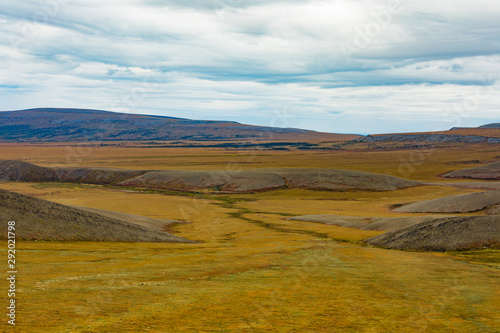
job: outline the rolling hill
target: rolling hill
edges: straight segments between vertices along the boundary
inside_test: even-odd
[[[425,201],[418,202],[405,205],[393,210],[396,212],[405,213],[466,213],[484,210],[485,208],[494,206],[500,204],[500,191],[486,191],[488,192],[483,192],[468,194],[461,194]]]
[[[16,221],[16,235],[19,239],[32,240],[85,241],[147,242],[157,242],[190,243],[187,239],[168,234],[159,230],[157,225],[162,223],[166,227],[170,224],[176,223],[176,221],[157,220],[131,215],[76,208],[0,189],[0,218],[4,221]],[[7,228],[3,228],[0,232],[0,238],[7,238]]]
[[[218,170],[191,171],[175,170],[152,171],[144,170],[131,170],[96,168],[45,168],[21,161],[8,161],[0,161],[0,181],[16,181],[37,182],[41,181],[79,183],[105,185],[128,186],[155,189],[192,192],[201,191],[209,191],[217,193],[247,193],[257,191],[266,191],[283,188],[297,188],[321,190],[335,190],[344,191],[355,190],[388,191],[421,185],[423,183],[387,175],[348,170],[318,169],[268,169],[233,171]]]
[[[500,161],[499,161],[485,165],[473,168],[463,169],[445,173],[442,177],[446,178],[469,179],[494,180],[500,180]]]
[[[365,242],[369,244],[392,249],[417,250],[438,251],[450,251],[474,249],[486,248],[490,247],[494,248],[498,248],[500,244],[500,216],[495,215],[493,216],[470,216],[441,218],[412,225],[382,234],[369,239]]]
[[[480,126],[479,128],[500,128],[500,123],[490,123],[492,124],[488,124]]]
[[[379,134],[366,136],[359,140],[363,142],[436,142],[459,143],[500,143],[500,129],[499,124],[494,123],[492,124],[488,124],[475,128],[464,128],[456,127],[446,131],[411,133]]]
[[[307,215],[288,218],[288,220],[311,222],[365,230],[385,231],[386,232],[368,239],[365,242],[372,245],[393,249],[429,251],[443,251],[464,250],[486,248],[498,248],[500,244],[500,215],[483,216],[445,216],[433,215],[409,217],[405,216],[395,217],[366,217],[344,216],[325,214],[317,215]]]
[[[97,110],[43,108],[15,111],[6,111],[0,112],[0,141],[17,142],[60,142],[83,141],[136,141],[159,140],[164,141],[177,140],[200,141],[235,140],[261,140],[265,141],[284,140],[322,140],[343,141],[357,139],[358,135],[323,133],[298,129],[255,126],[226,121],[213,121],[197,120],[160,116],[120,113]]]

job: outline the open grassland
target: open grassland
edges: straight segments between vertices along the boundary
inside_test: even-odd
[[[10,144],[0,143],[0,160],[16,159],[47,167],[95,167],[120,168],[138,170],[228,170],[274,168],[319,168],[357,170],[391,175],[414,180],[436,182],[452,182],[457,180],[439,178],[438,175],[459,169],[475,167],[500,159],[500,150],[497,144],[453,144],[446,148],[427,148],[408,150],[332,150],[303,150],[293,149],[288,151],[252,150],[228,150],[221,148],[138,148],[123,146],[86,146],[75,144],[66,145],[58,144]]]
[[[335,192],[300,190],[285,190],[247,195],[241,195],[240,197],[254,200],[240,203],[240,206],[247,208],[252,211],[260,211],[276,213],[284,212],[295,215],[301,215],[316,214],[320,211],[324,214],[355,216],[378,217],[412,216],[429,215],[425,214],[402,213],[396,214],[390,210],[391,207],[405,203],[415,202],[457,194],[477,192],[477,190],[463,189],[444,186],[420,186],[401,190],[382,192]]]
[[[252,244],[253,252],[242,252],[233,248],[209,244],[184,246],[89,243],[21,243],[23,272],[19,285],[19,327],[29,332],[290,332],[494,332],[499,329],[498,315],[499,308],[498,271],[486,267],[464,263],[439,254],[401,252],[336,243],[305,237],[293,240],[271,235],[268,244]],[[238,240],[235,244],[253,243],[251,238]],[[310,246],[298,248],[306,243]]]
[[[500,251],[495,249],[444,253],[409,252],[383,249],[363,245],[362,241],[382,232],[344,228],[316,223],[285,220],[290,216],[310,214],[331,214],[353,216],[419,216],[424,214],[396,213],[389,210],[395,205],[478,191],[445,186],[423,186],[387,192],[349,192],[313,191],[297,189],[238,195],[189,194],[77,184],[0,182],[1,188],[68,205],[96,208],[146,216],[151,218],[180,220],[188,223],[172,226],[169,233],[199,242],[192,244],[159,244],[56,242],[18,242],[18,329],[22,332],[341,332],[496,332],[500,330],[500,270]],[[409,151],[334,152],[316,151],[237,152],[217,149],[155,148],[148,149],[97,147],[74,163],[81,167],[114,167],[134,169],[224,169],[231,163],[240,168],[303,167],[349,169],[390,174],[411,179],[447,183],[438,174],[495,160],[500,154],[498,147],[490,146],[457,147],[446,150],[417,151],[426,157],[419,159]],[[0,159],[18,158],[39,165],[67,164],[68,147],[51,145],[36,147],[31,145],[13,146],[3,145],[0,149]],[[7,290],[6,280],[1,280],[0,289]],[[401,174],[409,166],[414,170],[407,175]]]
[[[340,200],[342,193],[332,192],[295,193],[291,190],[268,194],[196,197],[120,191],[97,186],[73,186],[54,184],[2,183],[2,188],[29,194],[61,203],[119,211],[159,218],[188,220],[189,224],[174,226],[175,235],[201,242],[196,244],[162,244],[18,242],[19,256],[19,326],[30,332],[264,332],[380,332],[394,331],[417,332],[494,332],[500,328],[497,314],[500,310],[498,252],[494,250],[447,254],[395,251],[363,246],[359,241],[381,233],[284,219],[291,209],[280,200],[296,200],[292,214],[307,214],[315,202],[314,213],[329,213],[332,203],[349,204],[353,193],[344,193],[348,200]],[[458,190],[445,187],[421,187],[404,190],[397,196],[379,201],[388,193],[362,192],[354,196],[366,201],[360,206],[342,206],[346,214],[387,212],[387,205],[399,200],[410,201],[440,189],[445,196]],[[300,204],[299,198],[304,196],[311,201]]]

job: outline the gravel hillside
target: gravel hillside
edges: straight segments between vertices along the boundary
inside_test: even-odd
[[[0,189],[0,219],[5,224],[10,220],[16,221],[16,235],[17,239],[36,240],[82,241],[106,241],[129,242],[163,242],[186,243],[191,241],[162,232],[155,231],[150,228],[131,223],[127,220],[104,215],[55,203],[37,198],[31,197]],[[8,228],[4,227],[0,232],[0,238],[6,238]]]
[[[416,250],[439,251],[462,250],[489,247],[500,248],[500,215],[493,216],[473,216],[441,218],[400,229],[379,235],[371,238],[366,241],[369,244],[394,249]]]
[[[264,169],[260,170],[245,170],[236,172],[216,171],[160,171],[150,172],[132,179],[120,183],[117,185],[146,187],[160,189],[189,191],[208,190],[226,193],[240,193],[256,191],[265,191],[280,188],[299,188],[321,190],[335,190],[346,191],[353,190],[388,191],[420,185],[420,182],[403,179],[387,175],[376,174],[365,172],[346,170],[314,169]]]
[[[468,213],[482,210],[486,208],[500,203],[500,191],[492,191],[468,194],[455,195],[436,199],[427,201],[418,202],[406,205],[393,210],[394,212],[407,213]]]
[[[298,188],[322,190],[334,190],[347,191],[351,190],[388,191],[420,185],[423,183],[399,178],[393,176],[348,170],[318,169],[267,169],[232,171],[219,170],[193,171],[171,170],[154,171],[101,168],[44,168],[26,162],[16,161],[0,161],[0,180],[10,181],[61,182],[140,187],[180,191],[199,191],[204,190],[223,193],[244,193],[258,191],[266,191],[281,188]]]
[[[442,176],[448,178],[456,178],[471,179],[494,180],[500,180],[500,161],[486,165],[473,168],[458,170],[447,173]]]

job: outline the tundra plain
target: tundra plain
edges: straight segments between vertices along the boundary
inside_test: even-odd
[[[362,241],[385,233],[380,230],[357,229],[288,219],[300,215],[327,214],[362,218],[379,217],[416,217],[430,215],[425,213],[394,212],[394,208],[417,202],[484,191],[478,186],[456,186],[463,184],[477,184],[477,180],[442,178],[445,173],[482,166],[499,160],[499,145],[462,143],[435,144],[409,149],[403,144],[381,143],[376,148],[363,143],[337,149],[295,149],[281,150],[192,147],[143,147],[144,143],[116,143],[102,145],[66,143],[26,144],[0,143],[0,160],[19,160],[46,167],[85,167],[139,170],[212,170],[229,171],[280,168],[342,169],[378,173],[416,181],[422,185],[390,191],[329,191],[294,188],[252,193],[217,194],[209,191],[181,192],[142,188],[54,182],[0,182],[0,188],[66,205],[134,214],[156,219],[184,221],[169,228],[169,233],[195,243],[158,243],[18,241],[18,330],[25,332],[496,332],[500,330],[499,249],[495,247],[443,252],[404,251],[368,246]],[[487,209],[472,213],[459,213],[460,216],[488,215]],[[457,213],[431,214],[447,218]],[[338,144],[319,142],[324,147]],[[493,180],[483,180],[488,184],[498,184]],[[7,291],[5,280],[0,287]]]

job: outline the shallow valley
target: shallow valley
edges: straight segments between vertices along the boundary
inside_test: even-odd
[[[324,214],[364,218],[377,217],[414,217],[430,215],[426,213],[394,212],[395,208],[411,203],[484,190],[453,185],[474,180],[440,178],[446,172],[484,165],[497,160],[500,152],[495,145],[472,146],[466,145],[431,150],[313,151],[306,150],[270,151],[182,148],[163,148],[81,147],[70,144],[23,145],[3,144],[0,159],[16,159],[48,167],[87,167],[164,170],[196,170],[236,168],[253,169],[277,167],[345,169],[387,174],[424,183],[418,186],[390,191],[328,191],[304,189],[279,189],[267,192],[220,194],[210,191],[180,192],[88,184],[49,182],[0,182],[0,188],[66,205],[134,214],[156,219],[175,220],[185,223],[172,225],[167,232],[195,242],[186,244],[102,242],[19,241],[19,325],[29,332],[381,332],[395,331],[416,332],[493,332],[499,329],[500,293],[498,289],[500,256],[497,248],[481,248],[464,251],[433,252],[392,250],[366,245],[365,240],[384,233],[380,230],[365,230],[288,219],[293,216]],[[437,213],[439,217],[455,216],[490,216],[486,210],[466,213]],[[78,159],[68,160],[68,153],[81,149]]]

